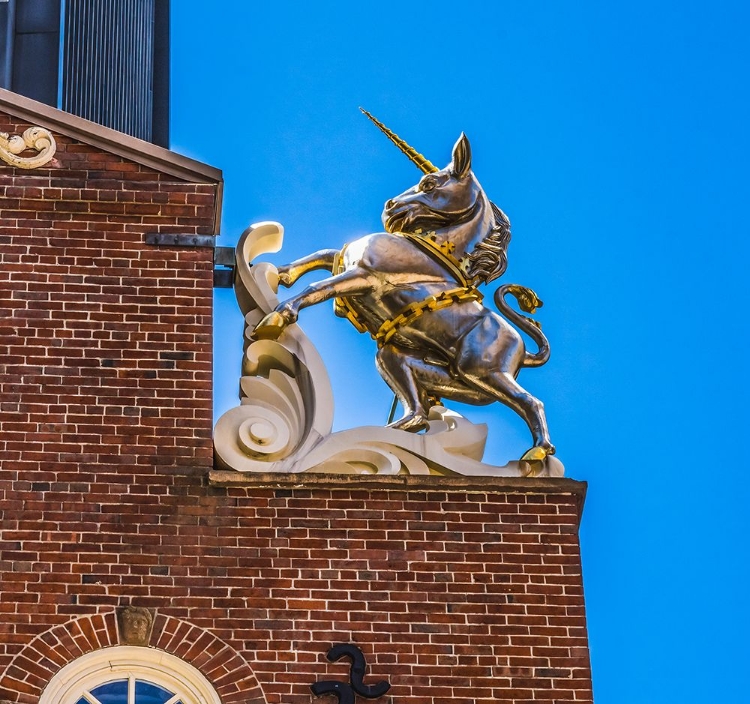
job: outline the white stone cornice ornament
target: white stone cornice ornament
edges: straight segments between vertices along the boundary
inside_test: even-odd
[[[240,383],[240,404],[220,417],[215,427],[214,442],[217,467],[244,472],[371,474],[421,474],[481,476],[563,476],[563,465],[551,455],[541,461],[513,461],[504,466],[494,466],[481,462],[488,432],[485,424],[478,425],[441,406],[431,408],[429,429],[421,434],[388,427],[368,426],[332,433],[333,399],[329,377],[319,354],[298,324],[289,325],[277,339],[253,339],[252,334],[259,322],[279,305],[277,294],[279,275],[276,267],[266,262],[251,264],[259,255],[279,251],[283,237],[283,228],[279,223],[265,222],[250,226],[237,244],[235,293],[245,319],[244,355]]]
[[[0,133],[0,159],[12,166],[25,169],[32,169],[41,167],[51,161],[56,151],[56,143],[51,133],[45,128],[34,126],[25,130],[22,136],[15,135],[11,136],[7,133]],[[26,157],[20,156],[23,152],[29,150],[37,151],[37,155]]]
[[[219,463],[224,467],[247,472],[294,472],[296,463],[330,434],[333,420],[333,403],[331,387],[326,370],[316,349],[298,326],[291,326],[279,340],[253,340],[250,335],[260,320],[277,306],[278,275],[275,267],[267,262],[250,265],[257,256],[280,250],[283,238],[283,227],[273,221],[253,225],[244,232],[237,246],[235,292],[245,320],[244,349],[240,387],[241,405],[226,412],[218,421],[215,428],[215,452]]]

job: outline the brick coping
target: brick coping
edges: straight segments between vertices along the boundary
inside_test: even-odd
[[[208,482],[210,486],[226,488],[271,489],[385,490],[394,490],[444,492],[451,491],[474,493],[570,494],[576,497],[580,517],[586,496],[587,482],[565,478],[536,478],[473,476],[399,475],[351,475],[312,473],[286,474],[280,473],[245,473],[228,470],[211,470],[208,474]]]
[[[515,477],[476,477],[398,474],[394,475],[372,474],[319,474],[308,472],[298,474],[236,472],[229,470],[211,470],[208,474],[208,482],[211,486],[224,487],[250,487],[260,489],[305,489],[320,488],[349,490],[356,489],[411,490],[489,492],[495,494],[572,494],[578,497],[582,505],[586,495],[587,483],[565,477],[541,477],[537,478]]]
[[[462,490],[502,493],[567,493],[584,496],[588,483],[570,478],[543,477],[539,478],[477,476],[399,475],[337,474],[313,473],[246,473],[229,470],[210,470],[209,483],[214,486],[231,487],[287,488],[291,486],[302,488],[324,486],[329,488],[354,489],[363,486],[368,488],[399,489]]]

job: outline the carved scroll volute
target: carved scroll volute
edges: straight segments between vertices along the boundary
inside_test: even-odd
[[[7,133],[0,133],[0,159],[13,166],[25,169],[39,168],[52,160],[56,150],[56,143],[51,133],[44,128],[35,126],[24,131],[22,136],[15,135],[11,136]],[[24,157],[19,155],[28,150],[39,152],[35,156]]]
[[[252,225],[244,232],[237,246],[235,291],[240,308],[245,318],[244,350],[240,388],[241,405],[226,412],[216,423],[214,438],[215,452],[220,465],[240,471],[261,472],[289,472],[297,460],[330,434],[333,420],[333,396],[327,372],[318,353],[298,325],[290,326],[278,340],[253,340],[250,336],[257,323],[277,306],[278,273],[273,265],[263,262],[253,266],[251,262],[258,256],[280,250],[283,237],[283,227],[274,221]]]

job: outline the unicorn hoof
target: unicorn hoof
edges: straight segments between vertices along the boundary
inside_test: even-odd
[[[522,456],[520,461],[540,461],[545,459],[551,453],[545,448],[541,446],[535,446],[530,449]]]
[[[535,446],[528,450],[519,461],[519,467],[523,477],[535,477],[540,475],[544,469],[545,465],[545,459],[549,456],[551,456],[553,451],[543,446]]]
[[[277,340],[287,325],[287,321],[280,313],[273,311],[264,317],[255,328],[252,335],[254,339],[263,340]]]
[[[391,423],[388,427],[395,429],[402,430],[415,433],[420,431],[429,427],[428,419],[422,414],[415,413],[406,416],[398,421]]]
[[[277,270],[279,281],[281,285],[287,288],[291,287],[295,283],[296,279],[293,279],[288,269],[282,267]]]
[[[521,476],[527,478],[540,476],[539,475],[543,472],[545,465],[544,461],[538,460],[519,460],[518,464]]]

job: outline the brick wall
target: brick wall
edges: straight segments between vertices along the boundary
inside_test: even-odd
[[[182,463],[208,465],[211,457],[211,371],[212,253],[210,249],[156,249],[143,243],[145,232],[212,233],[216,184],[187,183],[57,134],[58,150],[53,168],[28,171],[0,164],[0,458],[5,479],[11,473],[27,482],[26,490],[64,492],[71,486],[143,483],[112,472],[118,466],[141,467],[135,473],[153,473],[152,465]],[[26,126],[0,114],[0,131],[20,134]]]
[[[128,564],[106,568],[124,577],[148,562],[134,553],[151,550],[154,540],[137,524],[151,521],[147,507],[160,501],[176,477],[194,467],[203,474],[212,464],[211,332],[212,328],[212,249],[158,248],[144,244],[145,232],[213,233],[218,183],[187,182],[53,131],[59,149],[49,168],[26,170],[0,164],[0,670],[30,637],[76,613],[75,585],[85,582],[103,556],[101,530],[109,530]],[[30,125],[0,111],[0,131],[19,135]]]
[[[182,633],[174,626],[167,641],[158,627],[150,644],[195,655],[196,631],[205,631],[203,651],[214,638],[248,665],[269,703],[310,704],[309,685],[321,679],[348,680],[348,662],[328,663],[324,655],[334,643],[351,642],[361,647],[369,664],[369,682],[388,679],[393,687],[383,701],[423,704],[592,700],[577,531],[581,486],[569,480],[467,480],[382,478],[375,483],[312,476],[303,479],[255,478],[256,487],[203,487],[198,479],[171,486],[158,505],[147,501],[121,509],[139,512],[129,530],[113,515],[89,518],[97,532],[84,536],[86,556],[69,549],[66,558],[79,561],[72,580],[55,568],[41,583],[28,584],[33,603],[46,605],[47,615],[41,618],[31,602],[19,606],[37,632],[81,614],[110,614],[119,603],[152,608],[159,618],[184,623]],[[17,666],[0,683],[0,695],[29,689],[23,701],[33,701],[44,679],[30,666],[28,678],[19,685]],[[59,650],[55,659],[43,653],[44,661],[70,660],[62,638],[41,638]],[[22,544],[40,537],[31,531],[12,536]]]

